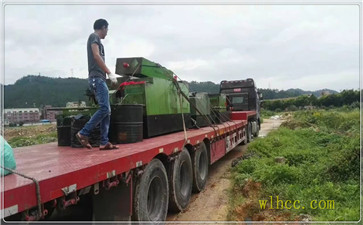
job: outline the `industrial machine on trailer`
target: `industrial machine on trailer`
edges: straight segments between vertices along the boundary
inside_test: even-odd
[[[232,85],[226,86],[226,81],[221,83],[221,95],[209,95],[205,93],[190,93],[186,83],[182,81],[171,71],[158,64],[143,58],[118,58],[116,65],[116,73],[123,76],[116,88],[110,91],[110,100],[112,104],[110,139],[116,143],[122,143],[118,150],[106,151],[72,148],[69,141],[24,147],[13,149],[18,168],[12,174],[2,178],[3,186],[1,190],[4,200],[1,206],[1,215],[5,221],[9,220],[47,220],[144,221],[165,221],[168,211],[180,212],[188,207],[192,192],[199,192],[204,189],[207,181],[209,166],[221,158],[238,145],[247,142],[247,131],[253,122],[259,125],[259,109],[240,108],[234,94],[228,91]],[[70,129],[73,133],[64,136],[70,138],[79,126],[73,126],[79,116],[74,116],[70,125],[69,118],[62,132]]]

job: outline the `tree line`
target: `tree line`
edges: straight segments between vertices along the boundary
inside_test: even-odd
[[[33,75],[29,75],[18,80],[12,85],[6,85],[4,89],[4,108],[41,108],[46,105],[51,105],[54,107],[65,107],[67,102],[76,101],[86,101],[89,99],[85,94],[88,87],[88,83],[87,79],[71,78],[55,78]]]
[[[46,105],[51,105],[54,107],[64,107],[67,102],[76,102],[85,101],[89,106],[90,102],[86,92],[88,88],[88,79],[72,78],[54,78],[36,75],[28,75],[16,81],[15,84],[9,85],[5,85],[4,108],[41,108]],[[276,89],[258,89],[258,91],[262,93],[264,99],[273,99],[295,97],[305,94],[312,94],[318,97],[323,90],[312,92],[299,89],[278,90]],[[190,91],[195,92],[219,93],[220,85],[210,81],[202,82],[193,81],[188,82]],[[336,93],[335,91],[329,89],[329,92]]]
[[[302,95],[295,98],[286,99],[270,100],[264,100],[262,106],[263,109],[275,111],[281,111],[285,110],[294,111],[301,108],[309,106],[316,107],[342,107],[340,106],[360,107],[360,92],[357,90],[344,90],[339,93],[322,96],[318,98],[314,95]]]

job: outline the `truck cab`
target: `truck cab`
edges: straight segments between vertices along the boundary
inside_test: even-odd
[[[227,95],[227,109],[233,112],[244,111],[255,111],[256,115],[252,118],[248,118],[249,123],[251,127],[250,134],[256,137],[258,136],[258,132],[260,129],[260,107],[262,98],[262,94],[258,92],[257,88],[253,79],[252,78],[248,78],[244,80],[235,80],[229,81],[225,80],[221,81],[220,86],[220,93],[223,93]]]

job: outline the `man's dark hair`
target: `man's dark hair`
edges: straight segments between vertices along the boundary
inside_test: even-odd
[[[93,25],[94,30],[99,30],[103,28],[104,25],[106,29],[107,27],[108,29],[108,22],[104,19],[99,19],[95,21],[94,26]]]

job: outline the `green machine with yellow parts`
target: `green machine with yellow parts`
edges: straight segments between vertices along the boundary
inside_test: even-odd
[[[110,100],[112,105],[129,105],[140,104],[144,106],[143,117],[143,136],[146,138],[183,130],[183,121],[188,127],[190,123],[190,105],[188,101],[182,97],[181,92],[188,96],[189,90],[187,83],[178,81],[174,77],[174,73],[170,70],[157,63],[153,62],[141,57],[135,57],[131,58],[118,58],[116,64],[116,74],[123,76],[121,83],[117,90],[110,90]]]

